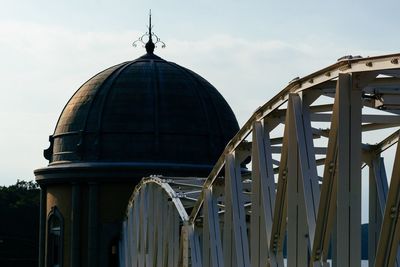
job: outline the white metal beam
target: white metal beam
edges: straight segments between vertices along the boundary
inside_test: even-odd
[[[338,140],[337,136],[338,132],[339,116],[339,94],[336,92],[335,99],[332,115],[327,148],[327,155],[325,161],[323,180],[321,191],[316,227],[311,256],[310,266],[320,266],[326,262],[328,256],[329,244],[334,223],[334,217],[336,213],[337,185],[336,178],[337,150],[337,144]],[[338,81],[336,91],[338,92],[339,83]]]
[[[226,155],[225,182],[225,205],[226,211],[224,222],[232,221],[231,233],[226,232],[225,235],[232,235],[234,245],[234,249],[231,254],[232,258],[231,266],[244,267],[250,267],[250,263],[248,243],[246,220],[244,207],[244,203],[242,199],[242,181],[240,171],[240,162],[237,162],[235,158],[235,153]],[[229,246],[231,245],[224,242],[224,246]]]
[[[313,143],[313,137],[307,102],[307,95],[303,95],[303,102],[298,94],[293,94],[289,100],[289,105],[292,104],[291,107],[293,112],[292,116],[294,132],[296,134],[297,148],[299,155],[299,163],[301,179],[301,185],[303,188],[303,200],[305,203],[306,215],[311,246],[314,239],[316,219],[317,219],[317,214],[319,203],[320,193],[315,154],[315,149]]]
[[[278,178],[277,189],[275,201],[274,214],[270,239],[270,256],[269,263],[271,267],[279,267],[284,266],[283,253],[284,240],[286,231],[287,217],[287,175],[288,149],[289,127],[285,127],[282,142],[281,158],[280,161]],[[289,125],[287,116],[285,125]]]
[[[361,90],[353,82],[354,76],[350,74],[340,74],[338,81],[339,85],[337,91],[339,103],[338,147],[337,184],[337,258],[338,266],[345,267],[361,267],[361,168]]]
[[[216,267],[223,267],[223,256],[222,249],[221,236],[219,227],[219,223],[218,210],[215,196],[211,189],[207,189],[205,192],[205,197],[203,209],[203,248],[203,264],[207,266]]]
[[[386,203],[387,191],[388,188],[386,175],[384,169],[383,159],[379,157],[372,159],[369,168],[369,212],[368,235],[368,263],[370,267],[374,267],[375,256],[377,248],[382,221],[385,203]],[[384,202],[380,201],[384,199]]]
[[[253,126],[252,159],[252,188],[251,201],[252,205],[251,210],[251,229],[250,227],[251,241],[250,245],[251,251],[251,263],[253,267],[259,266],[263,266],[267,263],[272,227],[273,210],[275,206],[275,182],[272,161],[271,145],[269,135],[268,122],[264,122],[263,126],[261,122],[255,122]]]
[[[386,204],[382,226],[379,239],[375,261],[375,267],[388,267],[394,266],[397,258],[400,238],[400,222],[399,218],[400,202],[400,146],[398,142],[391,179]]]
[[[299,97],[294,94],[290,94],[288,103],[285,127],[285,130],[288,129],[289,136],[288,141],[288,162],[287,166],[288,171],[287,186],[287,259],[289,266],[300,267],[307,267],[308,263],[309,237],[309,231],[307,223],[306,208],[304,198],[304,191],[301,172],[302,165],[299,157],[308,155],[300,155],[299,151],[306,148],[300,148],[297,138],[297,131],[296,126],[296,119],[299,119],[294,109],[302,107],[298,103],[294,104],[294,98]]]

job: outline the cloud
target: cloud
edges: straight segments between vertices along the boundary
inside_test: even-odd
[[[0,86],[0,115],[2,135],[0,139],[0,146],[3,150],[0,160],[9,166],[0,170],[0,177],[8,176],[13,179],[33,177],[31,170],[47,163],[42,159],[42,151],[47,145],[47,138],[52,132],[61,110],[74,91],[84,82],[98,72],[112,65],[136,58],[145,53],[142,48],[131,48],[130,43],[140,36],[139,32],[130,31],[120,32],[87,32],[72,30],[57,26],[10,21],[2,21],[0,25],[0,50],[2,82]],[[191,69],[210,81],[226,98],[242,124],[248,119],[253,111],[285,87],[290,80],[296,76],[302,76],[333,63],[339,57],[350,52],[349,48],[324,40],[310,37],[301,43],[288,40],[250,40],[224,34],[216,34],[200,40],[165,39],[168,48],[155,51],[162,57]],[[19,168],[20,164],[25,165],[23,169]],[[15,182],[7,179],[7,183]]]

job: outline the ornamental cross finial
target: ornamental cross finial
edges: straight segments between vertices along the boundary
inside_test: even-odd
[[[148,32],[147,32],[137,39],[132,45],[136,48],[138,43],[142,43],[146,49],[147,53],[149,54],[153,54],[155,48],[157,43],[160,43],[162,48],[165,48],[166,46],[164,42],[160,40],[160,38],[152,31],[153,27],[151,19],[151,8],[149,14],[149,19]],[[149,37],[149,38],[146,44],[143,40],[143,38],[147,36]],[[153,42],[153,41],[153,36],[155,40],[155,42]]]

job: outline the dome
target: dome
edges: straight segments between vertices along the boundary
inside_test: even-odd
[[[125,62],[107,69],[94,76],[80,87],[67,103],[59,118],[54,133],[50,138],[51,145],[44,153],[51,165],[88,162],[133,163],[143,167],[149,164],[153,166],[166,166],[178,164],[212,166],[216,161],[228,142],[239,129],[234,113],[219,92],[208,82],[196,73],[174,63],[166,61],[150,52],[134,61]]]

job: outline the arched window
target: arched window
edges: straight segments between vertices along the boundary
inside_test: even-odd
[[[47,228],[48,226],[47,245],[47,267],[62,267],[63,238],[64,222],[62,215],[55,205],[51,210],[48,217],[48,221]]]

